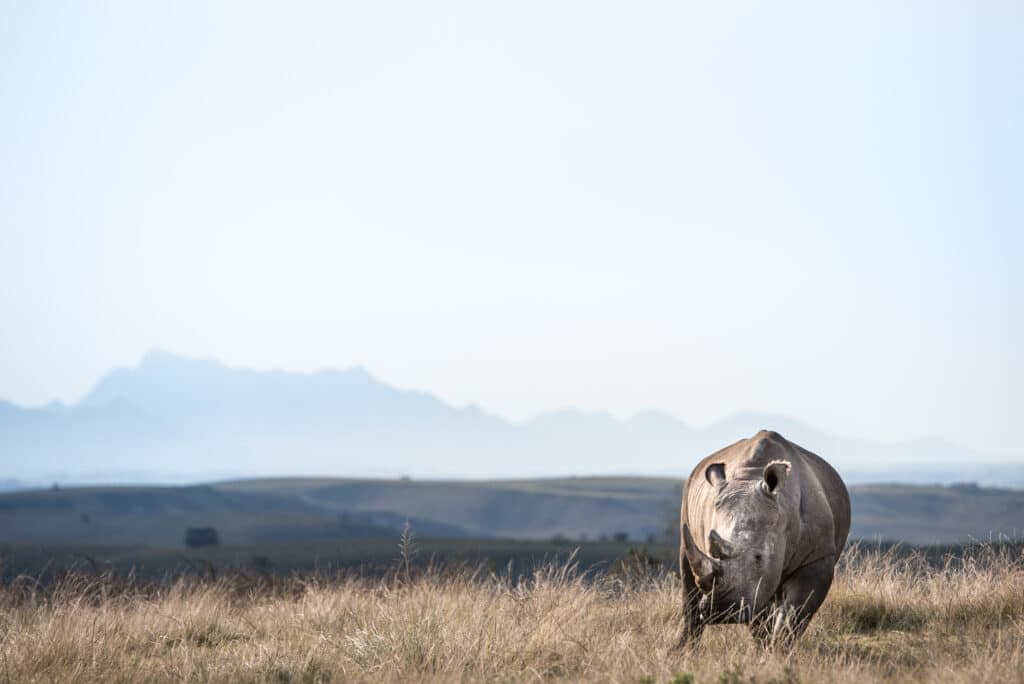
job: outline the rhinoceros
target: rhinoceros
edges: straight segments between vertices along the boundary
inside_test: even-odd
[[[852,517],[847,489],[837,472],[821,458],[772,431],[763,430],[703,459],[693,470],[684,487],[680,517],[680,570],[685,591],[682,643],[699,638],[706,624],[745,623],[766,647],[799,638],[830,589],[837,560],[846,542]]]

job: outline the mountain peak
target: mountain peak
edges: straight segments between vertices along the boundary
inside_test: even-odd
[[[143,356],[139,365],[144,366],[157,365],[180,360],[179,357],[164,349],[160,348],[150,348]]]
[[[359,365],[355,365],[345,369],[326,369],[315,372],[315,375],[326,377],[336,377],[341,376],[351,382],[381,383],[365,366]]]
[[[152,348],[144,354],[138,366],[139,369],[165,369],[171,367],[178,367],[186,365],[195,366],[200,365],[210,367],[226,368],[222,363],[212,358],[182,356],[161,348]]]

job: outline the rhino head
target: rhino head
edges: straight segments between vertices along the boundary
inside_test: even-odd
[[[715,489],[714,508],[706,541],[706,554],[697,544],[687,524],[682,529],[686,557],[702,595],[700,610],[704,619],[727,622],[746,621],[766,607],[779,585],[785,561],[787,528],[785,510],[790,498],[784,495],[791,467],[788,461],[774,461],[761,468],[738,469],[727,482],[724,463],[712,463],[705,471],[705,479]]]

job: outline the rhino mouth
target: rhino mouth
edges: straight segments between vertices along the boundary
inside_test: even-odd
[[[701,621],[710,624],[743,624],[750,623],[754,617],[754,607],[752,603],[743,598],[733,599],[727,596],[719,597],[712,595],[703,595],[698,604],[698,615]]]

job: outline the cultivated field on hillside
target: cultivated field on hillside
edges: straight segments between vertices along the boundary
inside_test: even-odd
[[[525,577],[511,578],[480,571],[414,571],[401,558],[386,578],[324,577],[259,578],[241,576],[149,586],[118,579],[73,577],[45,587],[23,578],[0,589],[0,678],[17,681],[70,681],[262,680],[268,681],[553,679],[635,682],[713,682],[918,681],[971,682],[1020,681],[1024,666],[1024,556],[1019,549],[989,547],[938,564],[869,549],[848,551],[832,592],[809,630],[792,652],[765,652],[739,627],[710,627],[699,647],[678,651],[679,583],[672,573],[650,576],[641,567],[617,567],[601,577],[585,579],[569,565],[551,565]]]

